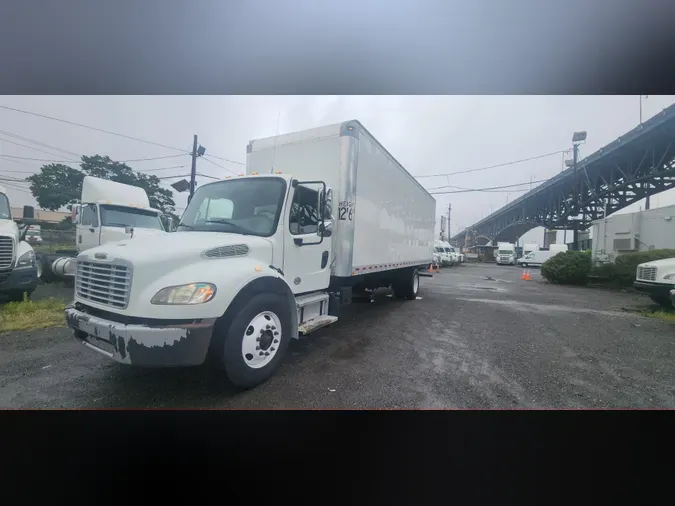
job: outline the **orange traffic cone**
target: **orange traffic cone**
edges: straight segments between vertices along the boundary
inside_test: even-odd
[[[527,273],[528,272],[524,269],[521,275],[521,280],[526,280]]]
[[[429,271],[427,272],[432,273],[434,272],[433,263],[431,263],[429,267]]]
[[[525,277],[526,275],[525,280],[531,280],[531,276],[529,268],[528,270],[526,270],[525,275]]]

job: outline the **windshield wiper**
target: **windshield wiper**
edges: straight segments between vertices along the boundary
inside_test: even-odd
[[[229,225],[238,230],[244,235],[249,235],[250,231],[247,229],[227,219],[213,219],[211,220],[207,220],[204,222],[209,223],[213,223],[224,224]]]
[[[187,224],[181,223],[180,224],[179,222],[178,227],[185,227],[189,229],[193,229],[196,227]]]

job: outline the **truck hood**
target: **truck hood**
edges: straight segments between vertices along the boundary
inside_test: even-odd
[[[134,234],[134,238],[106,244],[84,251],[79,257],[95,258],[96,253],[106,255],[106,260],[111,261],[117,258],[130,261],[136,266],[161,262],[167,270],[183,266],[188,261],[194,262],[200,260],[200,255],[204,252],[211,249],[235,245],[247,245],[249,249],[249,255],[266,262],[272,263],[272,243],[267,239],[255,236],[247,236],[230,233],[204,232],[187,232],[180,232],[152,234],[141,236]]]
[[[18,227],[14,221],[10,220],[0,220],[0,235],[5,236],[11,236],[18,239],[19,231]]]
[[[136,240],[145,237],[167,234],[165,231],[156,229],[140,228],[134,228],[133,237],[126,233],[125,229],[120,227],[102,227],[102,238],[106,238],[103,242],[109,243],[107,242],[121,241],[131,239]]]
[[[656,260],[647,262],[639,265],[638,267],[657,267],[655,268],[664,267],[671,267],[675,266],[675,258],[666,258],[668,259]]]

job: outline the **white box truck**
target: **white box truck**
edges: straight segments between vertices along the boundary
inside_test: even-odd
[[[232,384],[250,388],[268,379],[280,366],[290,340],[338,320],[340,306],[351,301],[352,292],[391,286],[398,299],[414,300],[418,294],[421,270],[425,271],[433,260],[435,200],[357,120],[250,142],[247,149],[247,175],[199,186],[190,202],[175,233],[112,243],[87,250],[78,255],[74,304],[66,309],[66,320],[78,338],[88,347],[124,364],[151,366],[199,366],[210,356],[222,365]]]
[[[38,253],[38,260],[42,268],[42,276],[45,281],[60,277],[71,278],[75,274],[76,256],[81,252],[97,246],[125,239],[152,236],[165,233],[162,218],[163,214],[161,210],[151,208],[148,195],[142,188],[90,176],[85,176],[82,185],[80,204],[74,205],[72,209],[72,220],[76,225],[76,242],[73,250],[60,250],[50,254]]]
[[[37,286],[40,274],[34,250],[25,239],[28,228],[28,223],[33,220],[34,210],[32,206],[24,206],[25,225],[20,229],[12,217],[10,204],[5,187],[0,186],[0,294],[11,301],[21,301],[25,292],[29,297]]]

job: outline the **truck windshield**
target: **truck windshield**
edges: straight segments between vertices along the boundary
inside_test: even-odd
[[[251,178],[230,180],[213,183],[198,188],[184,213],[178,228],[179,230],[241,233],[266,237],[273,235],[277,227],[286,189],[286,182],[278,177],[257,177]]]
[[[513,251],[511,250],[506,250],[500,249],[499,251],[498,249],[498,254],[503,255],[509,255],[513,253]]]
[[[0,219],[11,219],[11,215],[9,203],[7,196],[4,194],[0,193]]]
[[[115,227],[125,227],[129,226],[138,228],[163,230],[163,226],[157,212],[143,209],[130,208],[125,206],[105,205],[101,205],[101,222],[102,226]]]

